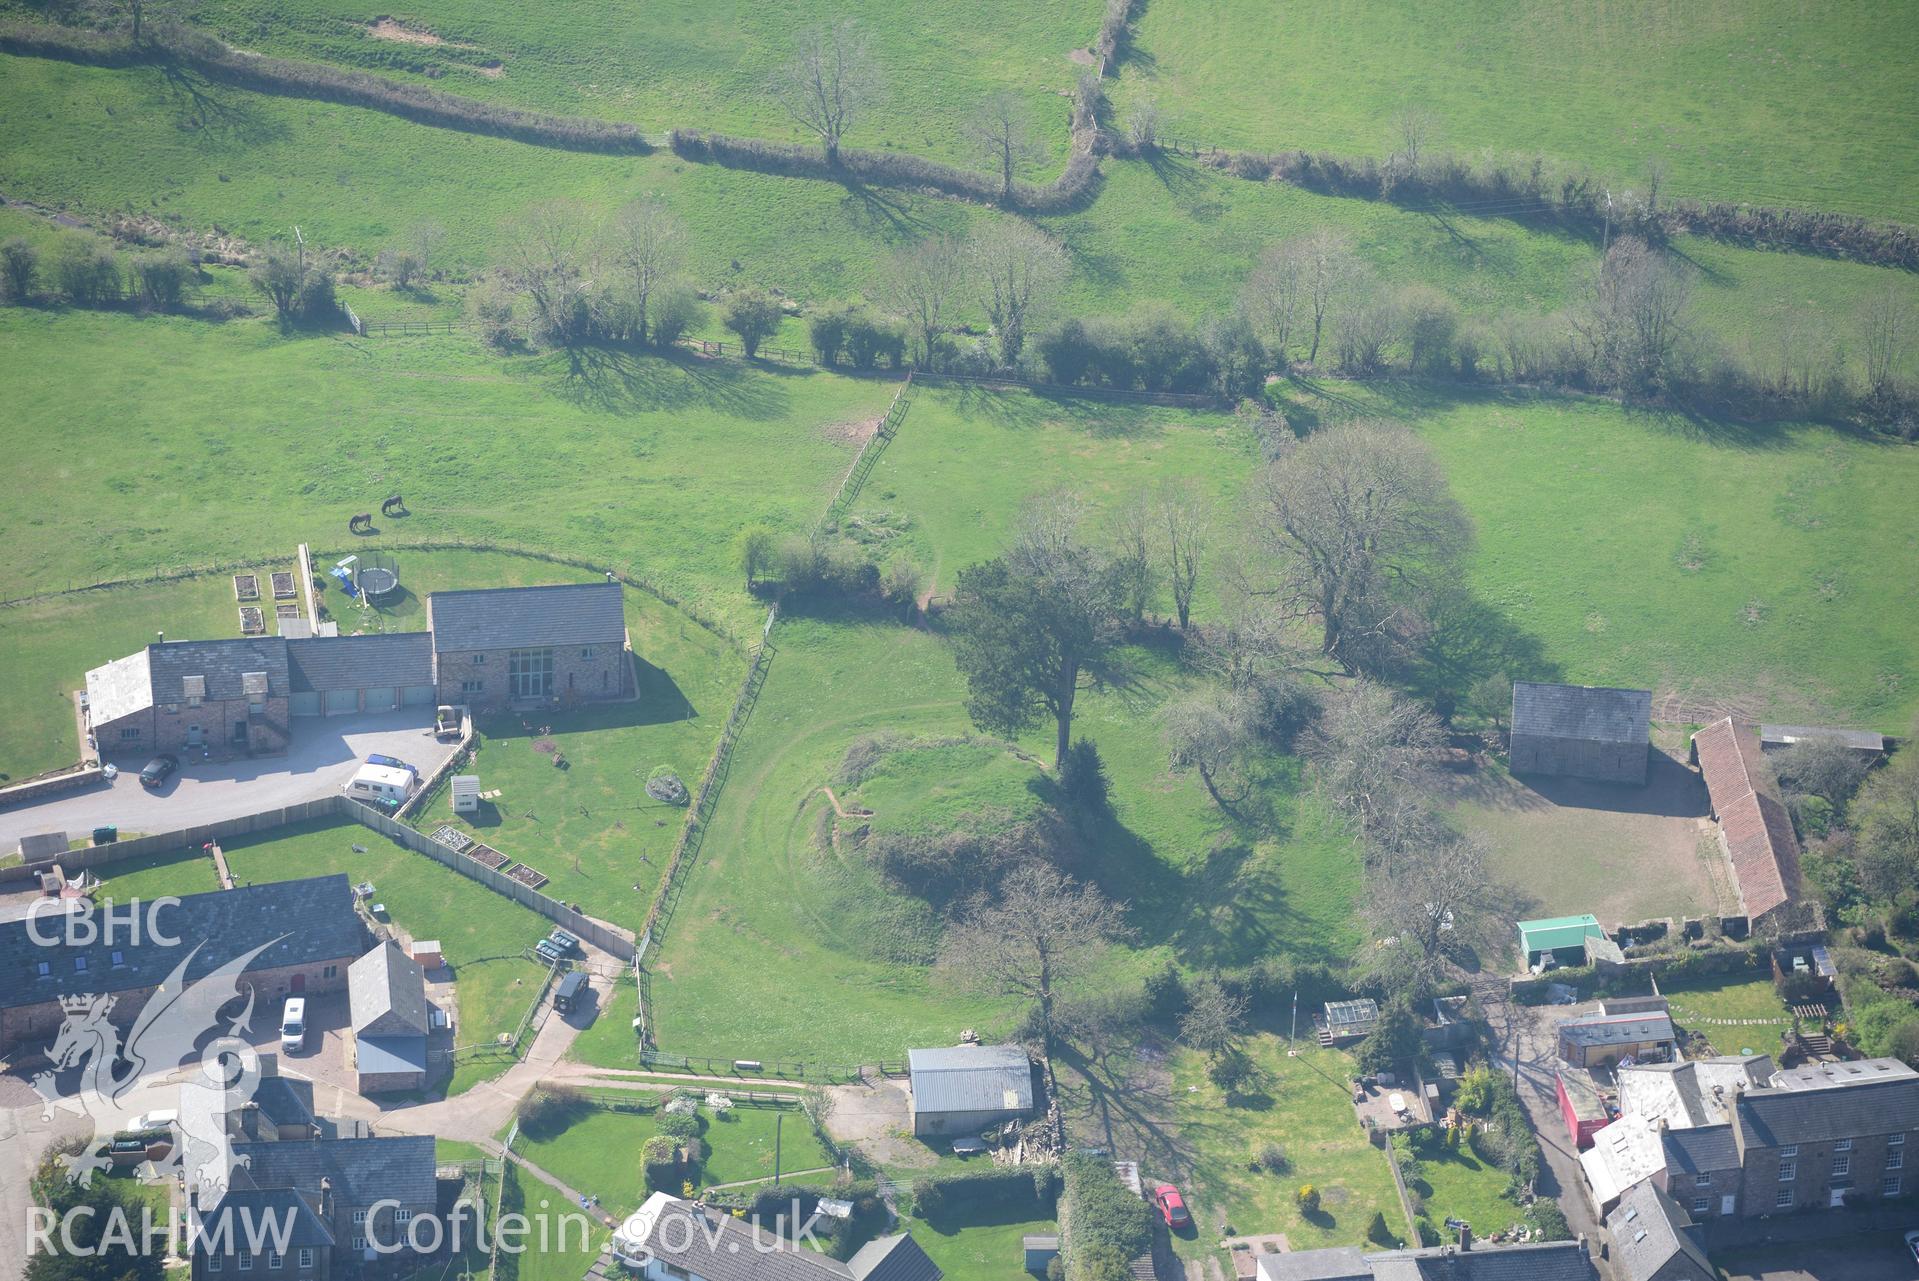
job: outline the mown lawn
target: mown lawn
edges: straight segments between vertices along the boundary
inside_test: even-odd
[[[1741,1054],[1749,1051],[1771,1055],[1777,1064],[1784,1047],[1784,1034],[1792,1027],[1792,1016],[1769,977],[1743,981],[1674,986],[1662,983],[1661,990],[1669,999],[1675,1024],[1687,1031],[1704,1034],[1719,1055]]]
[[[1350,1056],[1302,1040],[1298,1058],[1288,1058],[1284,1039],[1263,1033],[1248,1040],[1246,1049],[1265,1077],[1249,1102],[1231,1103],[1208,1077],[1204,1056],[1179,1048],[1170,1057],[1172,1107],[1168,1140],[1174,1147],[1189,1187],[1183,1187],[1198,1230],[1194,1240],[1174,1239],[1181,1255],[1191,1258],[1206,1257],[1221,1234],[1283,1232],[1295,1251],[1338,1245],[1384,1245],[1403,1239],[1406,1229],[1383,1152],[1371,1144],[1354,1115],[1348,1085],[1354,1066]],[[1282,1175],[1247,1167],[1267,1144],[1278,1144],[1290,1165]],[[1294,1194],[1308,1183],[1321,1193],[1321,1211],[1309,1216],[1301,1212]],[[1168,1172],[1142,1171],[1150,1177]]]
[[[1543,5],[1490,0],[1436,7],[1405,0],[1351,6],[1316,0],[1153,0],[1138,21],[1135,56],[1123,68],[1119,105],[1151,97],[1167,115],[1164,133],[1232,147],[1325,150],[1382,156],[1399,145],[1394,118],[1413,100],[1433,112],[1438,130],[1426,147],[1587,166],[1625,187],[1642,190],[1649,161],[1666,165],[1666,191],[1751,203],[1806,205],[1911,221],[1919,213],[1905,104],[1919,92],[1919,38],[1904,6],[1891,0],[1809,8],[1788,0],[1750,0],[1736,5],[1672,6],[1657,0]]]
[[[1022,1237],[1031,1234],[1057,1234],[1058,1228],[1053,1217],[1012,1218],[990,1215],[959,1215],[933,1222],[913,1216],[904,1216],[901,1230],[907,1231],[941,1270],[946,1281],[1002,1281],[1024,1275]]]
[[[486,1045],[517,1028],[541,988],[543,971],[520,953],[546,933],[550,925],[540,917],[423,856],[411,852],[356,824],[321,823],[294,825],[223,844],[231,870],[241,884],[345,873],[353,884],[372,881],[394,924],[415,939],[437,939],[455,976],[458,1005],[455,1040],[460,1047]],[[510,1061],[497,1054],[481,1054],[459,1058],[447,1093],[457,1094],[503,1070]]]
[[[615,1068],[635,1068],[638,1061],[638,1043],[631,1024],[637,1012],[638,987],[630,972],[617,980],[610,988],[604,981],[593,984],[598,1003],[595,1021],[577,1036],[569,1051],[569,1058],[596,1066]]]
[[[118,903],[217,891],[220,887],[212,858],[197,850],[182,850],[149,855],[103,866],[96,871],[101,880],[93,896],[96,902],[112,901]]]
[[[1452,1146],[1442,1136],[1421,1131],[1422,1141],[1407,1143],[1421,1164],[1422,1176],[1409,1182],[1409,1190],[1418,1197],[1415,1206],[1440,1240],[1457,1240],[1457,1233],[1443,1227],[1448,1218],[1457,1218],[1470,1224],[1476,1237],[1487,1238],[1517,1224],[1531,1223],[1524,1209],[1503,1194],[1511,1182],[1509,1176],[1465,1139]],[[1396,1144],[1408,1141],[1396,1135]]]

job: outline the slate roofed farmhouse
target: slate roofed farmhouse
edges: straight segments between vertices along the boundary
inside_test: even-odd
[[[1644,784],[1648,762],[1651,692],[1646,690],[1514,682],[1509,759],[1513,772],[1560,776],[1604,782]]]
[[[441,701],[494,710],[516,702],[537,703],[557,699],[615,699],[632,692],[632,674],[625,655],[626,638],[622,590],[618,582],[608,582],[431,593],[427,603],[435,654],[435,675]]]
[[[910,1050],[908,1058],[915,1135],[957,1136],[976,1133],[985,1126],[1027,1115],[1035,1108],[1031,1064],[1024,1049],[1016,1045],[987,1046],[961,1045],[952,1047]]]
[[[180,946],[143,945],[118,937],[111,943],[41,945],[32,940],[27,920],[0,922],[0,1051],[10,1048],[27,1036],[50,1035],[62,1019],[59,997],[87,993],[114,993],[113,1021],[131,1023],[146,999],[191,952],[187,976],[194,981],[258,946],[266,947],[250,964],[242,980],[257,986],[262,1002],[295,989],[315,991],[344,984],[346,967],[365,948],[365,930],[355,912],[348,876],[333,875],[188,895],[158,909],[154,924],[167,935],[181,940]],[[43,918],[37,923],[42,934],[60,931],[57,922]]]
[[[1624,1281],[1716,1281],[1717,1273],[1693,1235],[1693,1224],[1686,1211],[1650,1178],[1628,1188],[1606,1222],[1615,1247],[1616,1270]]]
[[[1725,718],[1692,735],[1692,752],[1703,775],[1734,873],[1743,911],[1754,925],[1787,908],[1800,892],[1799,848],[1792,821],[1769,762],[1764,757],[1756,727]]]
[[[616,1230],[612,1242],[613,1255],[649,1281],[940,1281],[943,1273],[908,1234],[898,1233],[872,1239],[845,1262],[791,1243],[751,1222],[712,1208],[656,1192]]]

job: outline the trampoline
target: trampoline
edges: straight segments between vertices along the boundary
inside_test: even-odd
[[[358,586],[365,599],[371,602],[378,602],[389,598],[399,593],[400,583],[396,569],[384,566],[364,566],[358,576]]]

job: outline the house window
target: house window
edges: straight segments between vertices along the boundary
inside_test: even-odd
[[[298,1267],[302,1270],[308,1270],[313,1267],[314,1255],[312,1248],[304,1247],[299,1250],[298,1259]]]
[[[336,978],[338,974],[338,968],[337,964],[328,964],[323,969],[323,978],[330,979]]]
[[[76,972],[85,972],[87,968],[87,958],[84,956],[78,956],[74,958],[74,968]]]
[[[224,1257],[216,1254],[210,1254],[206,1262],[206,1270],[211,1273],[223,1272],[224,1267]]]
[[[1697,1216],[1702,1216],[1708,1213],[1710,1206],[1710,1197],[1696,1197],[1692,1204],[1692,1215]]]
[[[243,1271],[250,1271],[253,1267],[253,1257],[249,1254],[240,1254],[238,1257],[238,1270]]]
[[[596,651],[593,647],[583,647],[580,652],[581,659],[594,659]]]
[[[398,1208],[395,1214],[395,1220],[397,1224],[403,1225],[408,1223],[412,1216],[412,1210],[404,1208]]]
[[[115,950],[111,952],[111,965],[116,968],[125,966],[124,952],[120,950]]]
[[[51,969],[50,962],[42,961],[37,963],[37,978],[46,978],[50,977]]]
[[[509,653],[509,693],[513,699],[542,699],[552,696],[554,671],[553,652],[550,648],[533,650],[514,650]]]
[[[1695,1179],[1696,1185],[1701,1188],[1710,1187],[1712,1182],[1712,1175],[1710,1171],[1707,1171],[1698,1173]]]
[[[1792,1206],[1794,1201],[1793,1192],[1791,1188],[1781,1188],[1777,1193],[1775,1204],[1776,1208],[1788,1208]]]
[[[367,1216],[367,1211],[364,1209],[354,1209],[352,1216],[352,1222],[356,1227],[365,1223]]]
[[[282,1270],[284,1261],[282,1254],[270,1252],[267,1257],[267,1264],[268,1270]]]
[[[480,680],[463,680],[461,684],[461,694],[469,696],[484,693],[484,682]]]
[[[352,1248],[356,1250],[364,1250],[366,1245],[366,1240],[364,1236],[356,1235],[352,1239]]]
[[[1887,1143],[1889,1147],[1896,1147],[1905,1145],[1906,1136],[1902,1133],[1890,1135],[1887,1139]]]
[[[1888,1152],[1885,1164],[1885,1168],[1889,1170],[1898,1170],[1903,1168],[1903,1150],[1893,1149]]]
[[[119,733],[119,737],[124,741],[131,740],[137,740],[141,734],[141,730],[135,726],[131,728],[122,728]]]
[[[1834,1177],[1849,1175],[1850,1161],[1849,1156],[1841,1155],[1833,1159],[1832,1173]]]
[[[1796,1178],[1796,1163],[1791,1161],[1784,1161],[1780,1163],[1778,1178],[1780,1182],[1793,1182]]]
[[[485,653],[477,653],[472,655],[471,661],[476,665],[483,665],[487,659]]]
[[[1882,1183],[1882,1195],[1888,1197],[1896,1197],[1902,1194],[1902,1179],[1898,1176],[1887,1176]]]
[[[1795,1157],[1798,1152],[1798,1145],[1785,1145],[1780,1150],[1780,1156],[1786,1158]]]
[[[1852,1150],[1853,1142],[1851,1139],[1842,1139],[1835,1142],[1833,1151],[1838,1152],[1846,1152]]]

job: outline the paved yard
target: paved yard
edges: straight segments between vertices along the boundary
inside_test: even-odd
[[[0,851],[13,851],[22,836],[61,829],[82,838],[98,825],[115,824],[125,832],[149,834],[177,830],[313,799],[337,792],[368,753],[388,754],[416,765],[425,776],[453,753],[454,744],[438,742],[432,734],[432,709],[412,708],[389,713],[335,718],[298,718],[293,723],[293,745],[288,754],[226,761],[197,761],[183,755],[181,770],[156,792],[143,788],[135,776],[145,758],[116,760],[123,770],[115,782],[0,812]]]
[[[1915,1281],[1919,1276],[1919,1266],[1907,1251],[1898,1232],[1869,1234],[1858,1239],[1792,1244],[1777,1244],[1743,1252],[1720,1252],[1713,1259],[1730,1281]]]

